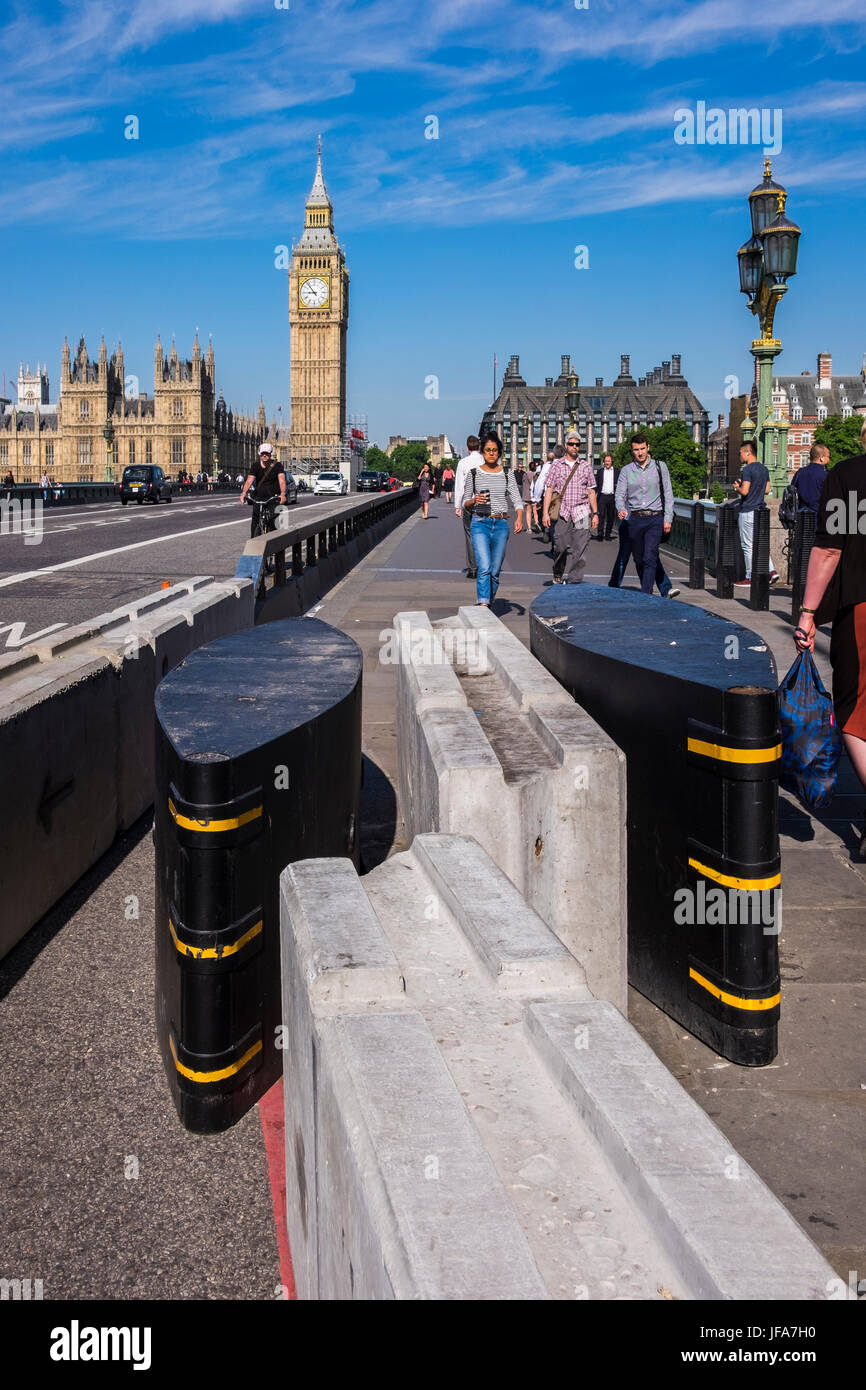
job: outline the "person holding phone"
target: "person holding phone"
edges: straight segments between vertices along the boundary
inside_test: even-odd
[[[477,605],[489,607],[498,590],[501,568],[504,560],[509,532],[507,502],[511,502],[515,512],[514,535],[523,531],[522,500],[511,470],[502,465],[502,442],[495,433],[489,432],[481,441],[482,464],[467,470],[462,508],[472,511],[471,538],[477,562]]]

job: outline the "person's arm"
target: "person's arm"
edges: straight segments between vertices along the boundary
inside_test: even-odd
[[[769,494],[771,490],[771,484],[768,478],[765,488],[765,496]]]
[[[815,626],[814,615],[841,560],[841,549],[826,549],[814,544],[810,554],[803,604],[800,611],[798,626],[795,630],[794,641],[799,651],[814,651]]]
[[[243,485],[240,496],[240,501],[244,502],[248,491],[255,481],[255,477],[254,473],[249,473],[246,478]]]
[[[456,516],[460,517],[462,514],[462,501],[463,499],[461,490],[465,483],[465,470],[460,461],[455,472],[454,485],[454,506]]]
[[[280,504],[286,504],[286,497],[287,481],[285,472],[281,469],[278,473],[278,482],[280,490]]]
[[[673,491],[668,466],[662,461],[661,470],[663,483],[664,503],[664,517],[663,528],[664,534],[668,534],[671,529],[674,511]]]
[[[514,534],[520,533],[523,528],[523,504],[514,474],[509,470],[506,476],[506,495],[511,501],[516,513],[514,529]]]
[[[628,515],[627,496],[627,464],[621,471],[617,480],[615,492],[615,504],[618,516],[622,520],[626,520]]]

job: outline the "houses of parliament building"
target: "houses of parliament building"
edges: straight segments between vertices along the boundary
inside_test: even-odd
[[[256,416],[235,415],[215,392],[214,352],[211,343],[203,355],[197,333],[190,358],[181,360],[173,343],[166,355],[158,337],[155,348],[153,394],[125,392],[125,363],[120,345],[109,358],[104,339],[100,343],[96,362],[90,359],[83,336],[73,357],[65,340],[61,359],[60,400],[49,404],[49,379],[43,367],[19,372],[17,406],[4,401],[0,418],[0,478],[10,470],[16,482],[38,482],[44,472],[58,482],[118,480],[126,465],[158,464],[168,475],[228,472],[232,477],[247,470],[264,438],[277,436],[275,421],[268,430],[262,402]]]

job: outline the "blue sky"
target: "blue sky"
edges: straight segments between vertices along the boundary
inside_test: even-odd
[[[772,172],[789,190],[788,212],[803,229],[799,268],[775,321],[785,346],[779,370],[814,370],[817,350],[832,350],[835,371],[857,372],[864,352],[866,169],[864,150],[866,12],[861,0],[792,0],[772,8],[747,0],[589,0],[584,10],[567,0],[295,0],[284,10],[268,0],[79,0],[47,7],[13,1],[2,29],[4,108],[0,134],[5,189],[0,214],[4,258],[1,372],[14,377],[19,359],[47,359],[56,398],[62,337],[123,342],[126,366],[151,391],[154,335],[188,355],[195,328],[214,337],[218,385],[234,408],[289,408],[287,276],[274,267],[274,248],[299,236],[321,131],[325,173],[350,271],[349,411],[368,413],[372,438],[445,431],[460,444],[491,399],[493,358],[518,353],[528,382],[558,373],[561,352],[571,352],[583,383],[617,375],[620,352],[629,352],[635,377],[680,351],[685,374],[712,415],[726,408],[726,378],[749,384],[754,324],[737,289],[736,249],[749,235],[746,196],[762,174],[760,146],[676,144],[676,109],[755,107],[782,111],[782,146]],[[123,138],[128,115],[139,118],[139,139]],[[573,266],[577,245],[589,248],[588,269]],[[438,376],[439,399],[424,397],[428,376]],[[438,140],[424,138],[431,114],[438,118]]]

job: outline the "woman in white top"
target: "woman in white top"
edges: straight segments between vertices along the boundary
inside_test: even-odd
[[[483,461],[481,466],[467,472],[463,506],[472,510],[471,537],[477,562],[477,605],[489,606],[497,591],[509,533],[507,503],[510,499],[515,511],[514,533],[519,534],[523,529],[522,499],[511,471],[504,468],[501,461],[502,445],[498,436],[492,432],[483,437],[481,450]]]

